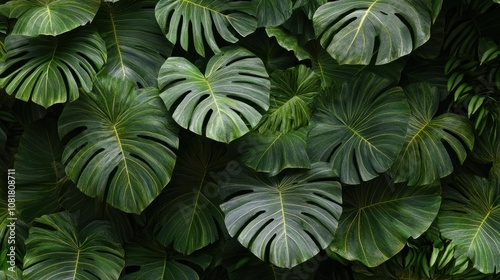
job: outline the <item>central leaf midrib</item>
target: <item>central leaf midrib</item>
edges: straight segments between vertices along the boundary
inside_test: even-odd
[[[187,247],[189,242],[189,237],[192,226],[193,220],[194,222],[194,217],[196,213],[196,209],[198,208],[198,203],[200,196],[202,187],[205,180],[206,174],[206,172],[204,172],[199,185],[198,188],[196,197],[194,202],[192,214],[189,222],[187,234],[186,242],[185,246]]]
[[[492,209],[488,211],[488,212],[480,223],[469,245],[469,247],[467,251],[470,252],[471,248],[475,241],[478,235],[481,230],[481,229],[488,218],[493,210],[494,209]]]
[[[73,279],[77,279],[76,276],[79,263],[80,252],[80,248],[78,248],[77,251],[77,255],[75,265],[73,276]]]
[[[351,47],[354,43],[363,25],[366,18],[370,12],[370,11],[373,7],[379,0],[375,0],[368,8],[365,13],[361,19],[355,34],[350,44],[347,49],[350,49]]]
[[[278,192],[280,203],[280,207],[283,223],[283,227],[285,242],[285,246],[287,254],[287,260],[289,256],[289,254],[288,238],[287,231],[287,227],[286,223],[284,206],[282,194],[282,190],[278,190]]]
[[[204,78],[204,80],[207,86],[210,93],[210,95],[216,108],[216,113],[221,120],[222,120],[220,107],[219,106],[217,102],[217,99],[215,94],[211,86],[210,81],[206,78]]]
[[[127,179],[127,186],[128,188],[132,188],[131,180],[130,179],[130,175],[127,163],[127,160],[125,156],[125,152],[124,152],[120,137],[117,130],[116,125],[113,125],[113,128],[114,132],[121,154],[124,165],[125,170]],[[131,201],[135,201],[134,194],[131,190],[130,194],[132,195]]]
[[[224,14],[218,11],[205,6],[203,6],[197,3],[193,2],[189,0],[182,0],[183,3],[191,4],[192,5],[209,11],[220,15],[227,18],[228,17]]]
[[[123,77],[127,77],[125,69],[125,64],[124,66],[123,58],[120,47],[120,41],[118,37],[117,30],[114,18],[112,13],[110,10],[110,19],[112,27],[114,39],[115,39],[116,45],[117,53],[119,60],[123,76]]]

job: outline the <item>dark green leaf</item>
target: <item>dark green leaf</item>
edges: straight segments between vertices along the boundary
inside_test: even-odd
[[[177,129],[158,95],[158,90],[150,88],[136,90],[131,82],[116,78],[98,78],[92,92],[83,95],[76,101],[65,106],[59,121],[59,133],[61,137],[70,137],[69,141],[64,150],[63,159],[68,176],[74,181],[82,192],[91,197],[96,197],[125,212],[139,213],[151,203],[170,180],[176,157],[172,150],[178,146]]]
[[[10,9],[10,13],[9,17],[18,19],[11,34],[20,35],[32,36],[45,35],[58,35],[87,24],[92,21],[100,6],[100,0],[87,0],[83,1],[77,0],[46,0],[42,1],[36,0],[13,0],[5,4],[5,8]]]
[[[14,168],[16,169],[17,185],[17,202],[18,210],[23,217],[27,222],[31,222],[34,218],[40,217],[45,214],[50,214],[55,212],[61,208],[58,200],[62,186],[66,180],[66,175],[64,171],[64,167],[61,162],[61,158],[63,151],[63,147],[60,142],[57,131],[57,124],[55,120],[43,119],[35,122],[25,130],[21,138],[18,151],[15,156],[15,161]]]
[[[214,53],[221,52],[214,36],[214,31],[226,41],[233,43],[238,41],[237,35],[246,36],[254,32],[257,26],[257,21],[253,15],[254,11],[253,4],[241,1],[229,2],[226,0],[160,0],[156,6],[156,18],[162,30],[169,41],[175,44],[179,38],[182,48],[187,51],[191,35],[195,48],[196,52],[205,57],[205,52],[204,43],[207,43]]]
[[[249,170],[239,168],[240,172],[235,172],[226,180],[221,182],[221,195],[229,201],[222,204],[221,208],[226,215],[225,219],[226,227],[231,235],[237,237],[239,242],[259,258],[270,262],[279,267],[291,268],[313,257],[331,242],[337,226],[337,220],[341,213],[341,187],[339,183],[331,180],[333,173],[329,167],[321,163],[317,163],[312,166],[311,170],[295,172],[286,172],[274,177],[255,173]]]
[[[449,154],[444,143],[450,146],[457,155],[461,164],[465,159],[467,155],[463,142],[471,150],[474,143],[474,134],[470,123],[465,117],[452,113],[445,113],[435,117],[438,109],[440,95],[436,88],[424,83],[418,84],[412,84],[405,88],[406,95],[411,109],[411,114],[405,142],[403,148],[391,170],[396,182],[403,182],[407,181],[409,185],[423,185],[431,183],[450,174],[453,170],[453,165]]]
[[[210,59],[203,75],[198,68],[183,57],[174,57],[168,58],[161,68],[158,81],[161,91],[161,97],[169,110],[173,110],[173,118],[181,126],[200,135],[204,135],[208,138],[227,143],[245,134],[259,122],[262,116],[262,111],[268,109],[270,84],[266,70],[261,60],[245,49],[231,47],[225,49]]]
[[[182,142],[185,146],[181,145],[179,154],[172,180],[155,202],[151,209],[155,221],[156,239],[162,244],[184,254],[189,254],[219,240],[223,235],[218,228],[224,229],[224,217],[219,207],[221,202],[217,185],[215,172],[221,169],[228,160],[223,144],[196,136],[181,138]]]
[[[285,169],[290,168],[310,168],[311,164],[306,149],[307,127],[301,129],[284,133],[280,132],[252,132],[243,137],[238,143],[243,143],[248,142],[254,144],[250,148],[244,151],[240,159],[244,164],[256,171],[261,172],[266,172],[273,176]]]
[[[444,190],[443,194],[444,198],[442,209],[438,217],[439,226],[444,237],[452,240],[452,244],[455,244],[455,257],[464,256],[472,260],[474,267],[484,274],[499,272],[500,267],[500,177],[498,173],[496,176],[489,179],[471,175],[465,175],[459,176],[454,184]]]
[[[56,214],[46,215],[36,219],[34,225],[30,230],[29,237],[26,241],[27,252],[24,261],[23,277],[27,280],[34,279],[38,280],[53,279],[117,279],[125,263],[123,250],[121,244],[117,242],[114,234],[111,230],[109,222],[96,220],[82,229],[78,229],[78,215],[61,212]]]
[[[256,9],[257,23],[258,27],[273,27],[278,26],[284,23],[292,14],[292,0],[252,0],[253,3],[256,3]]]
[[[317,36],[321,38],[321,45],[341,64],[359,64],[368,65],[375,57],[375,64],[379,65],[388,63],[408,54],[428,40],[430,36],[430,30],[433,18],[432,0],[401,0],[397,1],[387,0],[340,0],[322,5],[316,12],[313,18],[314,26]]]
[[[108,60],[105,67],[111,76],[125,78],[131,80],[140,87],[157,86],[157,80],[158,72],[165,58],[169,56],[172,50],[172,46],[164,36],[157,24],[153,8],[157,1],[151,0],[144,1],[122,1],[115,4],[103,4],[101,9],[94,21],[101,35],[106,43],[108,54]]]
[[[277,27],[267,27],[266,30],[267,35],[271,37],[275,37],[280,46],[289,51],[293,51],[295,55],[299,61],[307,59],[310,59],[310,55],[299,43],[298,39],[294,36],[286,33],[283,28]]]
[[[78,90],[81,86],[86,92],[92,88],[92,78],[99,71],[106,61],[106,52],[105,43],[98,34],[87,29],[82,29],[77,31],[64,34],[58,37],[47,36],[31,37],[10,35],[5,39],[6,51],[5,60],[0,63],[0,85],[8,94],[15,94],[16,98],[25,101],[30,100],[46,108],[54,104],[78,99],[79,94]]]
[[[348,260],[357,260],[370,267],[378,266],[399,252],[405,245],[409,237],[417,238],[427,230],[437,215],[441,201],[439,184],[428,185],[419,187],[412,187],[400,184],[394,185],[387,176],[381,176],[376,179],[357,186],[351,186],[343,188],[343,211],[335,238],[330,248]]]
[[[392,81],[371,74],[365,74],[356,77],[352,80],[333,90],[318,106],[316,111],[311,120],[312,128],[308,136],[308,152],[312,161],[329,161],[336,175],[340,177],[341,181],[348,184],[358,184],[362,181],[367,181],[388,170],[398,155],[404,143],[408,120],[409,110],[407,102],[402,89],[398,87],[391,87]]]

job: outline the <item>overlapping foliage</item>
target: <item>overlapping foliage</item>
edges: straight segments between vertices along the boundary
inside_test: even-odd
[[[17,191],[16,265],[11,272],[6,258],[8,250],[6,180],[1,179],[0,208],[0,279],[302,279],[500,279],[500,31],[500,4],[491,0],[309,0],[101,0],[84,1],[64,0],[14,0],[0,2],[0,173],[5,179],[8,167],[16,170]]]

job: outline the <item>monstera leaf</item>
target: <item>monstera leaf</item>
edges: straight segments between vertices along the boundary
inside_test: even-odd
[[[17,204],[20,212],[26,222],[31,222],[34,218],[57,211],[60,207],[58,199],[62,186],[66,180],[66,175],[64,171],[64,167],[61,162],[61,158],[63,151],[63,147],[60,143],[57,131],[57,121],[48,119],[43,119],[35,122],[25,130],[21,138],[18,152],[15,156],[15,163],[14,167],[17,173]]]
[[[65,106],[59,121],[59,133],[61,137],[67,137],[69,141],[66,146],[62,157],[68,175],[87,196],[96,197],[125,212],[140,213],[161,191],[170,179],[176,157],[173,151],[178,145],[175,125],[169,117],[156,89],[148,88],[136,91],[132,82],[116,78],[98,78],[92,92],[83,95],[76,101]]]
[[[416,238],[426,231],[434,220],[439,210],[441,200],[439,184],[428,185],[419,187],[411,187],[401,184],[393,185],[388,176],[381,176],[376,179],[357,186],[344,187],[343,192],[343,212],[339,222],[338,230],[330,249],[349,260],[357,260],[370,267],[378,266],[399,252],[405,245],[409,237]]]
[[[156,239],[162,244],[184,254],[189,254],[219,240],[222,235],[219,229],[224,229],[224,217],[219,207],[220,201],[215,172],[223,168],[228,159],[223,144],[196,136],[181,137],[181,142],[180,153],[177,161],[172,180],[160,196],[156,199],[152,208],[156,233]]]
[[[339,0],[322,5],[315,13],[313,19],[315,32],[321,39],[321,45],[341,64],[359,64],[368,65],[375,56],[375,64],[386,64],[408,54],[414,49],[420,46],[429,39],[433,15],[433,0],[402,0],[398,1],[386,0]]]
[[[117,242],[108,222],[95,220],[83,228],[78,228],[78,215],[61,212],[56,214],[46,215],[36,219],[26,242],[27,251],[24,260],[23,278],[28,280],[33,279],[39,280],[44,279],[117,279],[125,263],[123,250],[121,244]]]
[[[282,0],[278,1],[272,0],[252,0],[256,5],[256,13],[259,27],[272,27],[280,25],[286,21],[292,14],[292,0]]]
[[[391,170],[396,182],[402,182],[407,181],[409,185],[421,185],[428,184],[438,179],[449,175],[453,170],[453,165],[449,154],[443,142],[446,142],[456,153],[460,162],[464,161],[467,155],[465,148],[461,141],[471,150],[474,142],[474,134],[470,123],[465,117],[452,113],[446,113],[435,117],[439,104],[440,95],[436,88],[424,83],[418,84],[413,84],[405,88],[406,95],[411,109],[411,114],[408,129],[404,146]]]
[[[88,0],[84,1],[74,0],[46,0],[42,1],[34,0],[15,0],[7,2],[3,8],[10,11],[9,17],[18,19],[12,31],[12,34],[19,35],[35,36],[42,35],[58,35],[84,25],[92,21],[100,6],[100,0]]]
[[[132,80],[139,87],[157,86],[157,78],[159,70],[166,57],[170,55],[172,49],[171,45],[163,35],[155,20],[154,7],[157,1],[151,0],[145,1],[122,1],[115,4],[104,3],[94,22],[106,43],[108,51],[108,60],[105,67],[111,76],[124,78]]]
[[[173,118],[179,125],[196,133],[218,141],[227,143],[245,134],[259,122],[262,116],[261,112],[268,109],[270,84],[266,70],[261,60],[245,49],[236,47],[230,47],[223,50],[209,60],[204,74],[184,57],[169,57],[160,69],[158,84],[161,90],[161,97],[169,110],[173,110]]]
[[[97,33],[86,29],[79,29],[78,31],[68,33],[57,37],[47,36],[31,37],[10,35],[5,39],[6,53],[5,60],[0,63],[0,86],[9,94],[15,94],[17,99],[25,101],[30,100],[47,108],[51,105],[77,99],[79,95],[79,86],[88,92],[92,87],[92,78],[101,68],[106,60],[106,52],[105,43]]]
[[[200,279],[196,269],[204,270],[208,267],[211,261],[210,256],[203,254],[193,254],[189,256],[183,256],[174,252],[168,252],[165,248],[151,240],[148,236],[141,235],[142,238],[133,242],[125,248],[126,254],[126,262],[125,269],[132,271],[122,278],[125,280],[148,280],[152,279],[163,280],[168,280],[172,279],[179,280],[195,280]]]
[[[243,148],[240,160],[247,166],[256,171],[262,172],[266,172],[273,176],[287,168],[310,168],[311,164],[306,149],[307,127],[285,133],[279,132],[265,132],[261,133],[255,132],[251,132],[243,137],[236,145],[249,146],[248,150]],[[242,145],[248,143],[252,145]]]
[[[262,260],[267,260],[276,266],[290,268],[312,258],[321,250],[327,247],[332,240],[337,226],[337,221],[341,213],[341,187],[339,183],[332,180],[333,172],[325,163],[317,163],[312,165],[311,170],[286,172],[274,177],[255,173],[246,169],[241,169],[241,174],[233,172],[233,176],[226,180],[221,182],[220,190],[223,197],[228,200],[220,206],[226,216],[225,223],[230,234],[236,237],[241,244]]]
[[[480,177],[472,175],[463,175],[458,177],[455,183],[450,186],[443,191],[444,199],[441,212],[438,217],[439,226],[443,236],[451,240],[455,247],[455,257],[464,256],[470,259],[473,263],[475,268],[485,274],[498,272],[500,268],[500,228],[500,176],[496,174],[490,180]]]
[[[315,96],[319,94],[320,86],[320,79],[313,71],[305,66],[301,65],[297,67],[284,70],[276,70],[271,76],[271,91],[270,108],[263,117],[258,127],[259,132],[269,131],[286,133],[291,130],[297,129],[307,124],[310,118],[312,108],[312,103]]]
[[[408,119],[409,109],[402,89],[398,87],[391,87],[391,81],[372,74],[365,74],[343,84],[342,88],[334,88],[333,99],[328,95],[318,107],[311,120],[312,128],[308,136],[308,152],[312,161],[326,161],[330,162],[336,175],[340,177],[341,181],[348,184],[358,184],[361,180],[366,181],[376,177],[390,168],[399,153],[404,142]]]
[[[241,1],[228,2],[227,0],[160,0],[156,6],[156,18],[159,25],[169,41],[176,45],[179,30],[181,30],[180,35],[180,43],[183,49],[187,51],[190,41],[190,34],[191,34],[196,52],[205,57],[205,50],[204,45],[206,42],[214,53],[220,52],[214,33],[213,26],[215,26],[215,30],[220,37],[226,41],[233,43],[238,41],[238,35],[245,37],[256,30],[257,22],[253,15],[254,11],[254,7],[247,2]]]

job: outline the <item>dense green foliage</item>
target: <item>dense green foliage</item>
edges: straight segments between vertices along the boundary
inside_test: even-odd
[[[0,279],[496,279],[500,277],[500,4],[492,0],[220,0],[6,0],[0,1],[0,231]],[[9,262],[8,170],[16,169],[16,262],[12,268]]]

